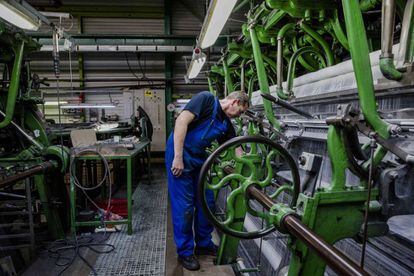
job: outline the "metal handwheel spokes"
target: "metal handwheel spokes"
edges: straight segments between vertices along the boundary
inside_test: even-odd
[[[259,238],[275,230],[275,226],[269,222],[269,216],[255,200],[249,198],[247,190],[252,186],[257,187],[273,199],[275,203],[281,203],[291,206],[295,206],[300,186],[299,174],[296,163],[289,153],[280,145],[271,140],[261,136],[243,136],[231,139],[219,147],[213,152],[202,166],[198,186],[201,205],[208,219],[223,233],[245,239]],[[239,149],[243,150],[241,154]]]

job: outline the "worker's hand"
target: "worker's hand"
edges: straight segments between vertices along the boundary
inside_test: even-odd
[[[182,174],[184,167],[184,165],[182,157],[175,157],[172,163],[172,165],[171,170],[174,176],[178,177]]]
[[[237,147],[235,150],[235,153],[237,157],[241,157],[244,153],[243,149],[241,147]]]

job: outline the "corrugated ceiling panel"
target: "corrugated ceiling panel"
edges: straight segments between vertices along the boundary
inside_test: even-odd
[[[179,35],[193,35],[197,36],[200,32],[204,16],[203,9],[199,10],[197,16],[189,10],[196,10],[200,5],[202,1],[192,1],[190,6],[185,5],[180,1],[174,1],[172,7],[172,34]]]
[[[93,5],[106,6],[132,6],[155,7],[163,7],[164,0],[154,0],[150,1],[144,0],[133,0],[135,1],[127,0],[118,0],[115,2],[110,1],[94,0],[85,1],[81,0],[63,0],[59,1],[43,0],[28,0],[29,3],[34,6],[48,6],[53,7],[54,3],[61,3],[64,7],[65,5],[78,6],[82,6],[84,5],[89,6]]]
[[[30,64],[32,72],[38,74],[40,78],[45,78],[49,79],[48,83],[51,85],[48,87],[40,86],[44,90],[55,90],[56,85],[56,81],[49,81],[55,79],[55,75],[53,69],[53,62],[52,58],[51,53],[34,53],[30,55]],[[60,80],[59,87],[63,89],[68,88],[72,86],[75,88],[79,87],[79,82],[75,81],[79,79],[78,64],[78,57],[76,53],[72,53],[71,59],[72,75],[72,80],[74,80],[72,84],[68,81],[71,77],[70,70],[69,56],[67,52],[60,52]]]
[[[115,2],[110,1],[94,0],[82,1],[84,0],[63,0],[63,5],[80,5],[78,6],[86,5],[90,5],[111,6],[140,6],[163,7],[164,0],[150,0],[152,1],[144,0],[118,0]],[[41,0],[36,0],[39,1]]]
[[[96,87],[120,85],[124,86],[128,85],[147,84],[148,82],[143,79],[143,71],[146,78],[158,78],[163,79],[165,75],[164,62],[164,58],[162,54],[142,54],[139,56],[139,63],[136,54],[129,53],[126,55],[123,53],[89,53],[84,55],[85,59],[84,65],[85,71],[85,78],[89,80],[101,80],[96,82],[90,81],[86,83],[86,87]],[[116,81],[116,79],[127,79],[130,81]],[[130,66],[128,68],[127,58]],[[104,82],[102,80],[109,80]]]
[[[151,19],[129,18],[83,18],[83,27],[84,33],[95,34],[115,34],[119,35],[126,34],[151,34],[155,35],[164,33],[164,19]]]
[[[182,35],[193,35],[198,36],[201,30],[204,20],[206,12],[205,1],[195,1],[184,0],[180,1],[176,1],[173,3],[172,20],[172,28],[173,34]],[[230,18],[227,22],[221,33],[222,35],[235,34],[241,33],[241,25],[248,20],[245,18],[246,9],[241,9],[236,13],[232,14]]]

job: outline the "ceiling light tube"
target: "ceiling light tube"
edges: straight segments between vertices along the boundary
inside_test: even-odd
[[[59,101],[61,102],[55,101],[45,101],[44,104],[46,106],[56,106],[64,104],[68,104],[68,102],[66,101]]]
[[[187,72],[188,79],[193,79],[197,77],[206,61],[206,56],[203,52],[202,53],[200,48],[195,48],[193,52],[193,54],[192,59]]]
[[[60,109],[91,109],[95,108],[100,109],[114,108],[117,107],[113,104],[66,104],[60,106]]]
[[[204,49],[213,45],[217,39],[229,17],[234,7],[238,0],[212,0],[210,3],[200,34],[199,40],[199,44],[202,49]]]
[[[0,0],[0,18],[22,29],[34,31],[38,30],[41,24],[41,21],[39,17],[32,13],[21,4],[17,1],[11,0]]]
[[[187,104],[189,101],[190,103],[190,99],[177,99],[176,102],[178,104]]]

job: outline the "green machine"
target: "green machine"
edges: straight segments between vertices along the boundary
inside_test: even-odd
[[[259,90],[263,99],[265,117],[261,118],[252,112],[245,121],[239,121],[238,133],[242,133],[244,128],[246,136],[237,137],[212,150],[202,169],[199,181],[199,195],[206,215],[222,234],[217,264],[227,264],[236,262],[240,239],[257,239],[277,230],[289,236],[288,248],[292,251],[287,275],[325,275],[326,264],[339,275],[369,275],[364,269],[364,258],[367,238],[384,235],[388,231],[387,220],[391,215],[411,213],[403,208],[393,208],[399,205],[397,198],[390,206],[387,197],[388,184],[382,185],[385,173],[396,168],[382,161],[387,153],[397,158],[401,166],[412,167],[414,159],[411,146],[403,146],[394,140],[401,135],[401,128],[384,120],[379,113],[375,94],[369,52],[381,48],[379,66],[384,78],[394,81],[403,80],[413,61],[413,1],[363,1],[353,0],[331,1],[267,0],[255,6],[251,5],[247,16],[248,22],[242,26],[243,36],[227,45],[223,56],[209,73],[210,87],[214,81],[220,94],[220,84],[225,83],[227,92],[237,89],[247,91],[251,97],[254,90]],[[357,105],[347,104],[338,105],[337,116],[326,118],[325,122],[329,127],[327,138],[327,149],[331,167],[331,180],[328,186],[316,188],[315,181],[310,181],[315,164],[312,156],[301,156],[297,164],[287,149],[292,138],[284,136],[283,121],[278,120],[273,110],[272,103],[312,120],[314,116],[293,106],[290,101],[294,99],[293,82],[295,76],[319,70],[340,62],[347,56],[351,56],[357,87]],[[346,238],[352,238],[362,243],[362,257],[358,264],[333,246],[337,242]],[[392,50],[396,20],[401,23],[404,29],[400,38],[404,55],[404,67],[396,69]],[[211,192],[223,200],[224,206],[213,208],[207,204],[205,194]],[[262,224],[251,232],[245,224],[247,217],[259,219]],[[367,17],[367,11],[382,8],[381,29],[377,24],[378,18]],[[359,178],[358,183],[347,183],[347,170]],[[302,183],[299,176],[298,165],[309,173]],[[360,147],[359,134],[367,137],[367,143]],[[243,156],[236,156],[236,150],[240,146],[244,152]],[[270,85],[276,85],[275,93],[270,95]]]
[[[41,216],[38,220],[30,218],[31,237],[34,235],[33,224],[46,222],[49,233],[55,239],[64,237],[64,225],[67,224],[64,213],[66,201],[66,190],[63,177],[69,162],[69,150],[63,146],[50,144],[43,117],[39,110],[37,105],[44,101],[35,96],[40,86],[41,81],[37,75],[32,73],[27,58],[29,53],[39,49],[40,45],[28,37],[24,33],[2,23],[0,27],[0,55],[2,67],[2,76],[0,94],[0,187],[3,197],[10,198],[19,197],[18,193],[14,196],[15,192],[21,187],[21,182],[26,183],[26,193],[35,196],[29,200],[30,205],[38,201],[41,212]],[[10,241],[17,245],[18,235],[10,235]],[[6,223],[10,223],[14,213],[9,211]],[[9,249],[13,249],[12,245]]]

